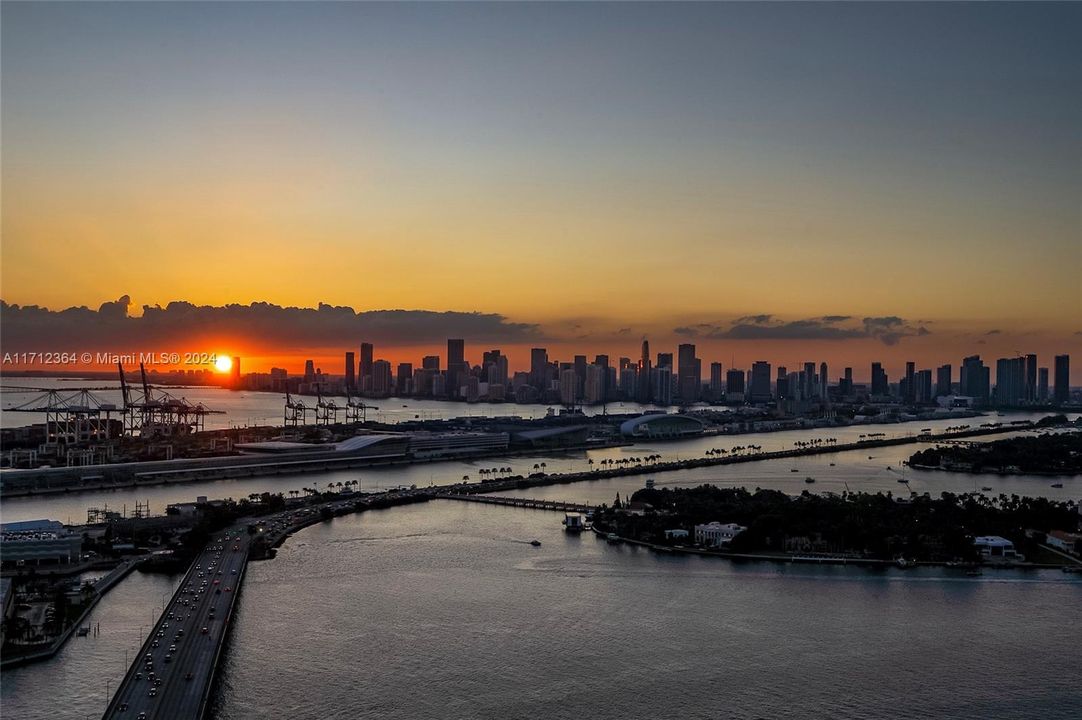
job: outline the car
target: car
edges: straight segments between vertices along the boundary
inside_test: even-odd
[[[172,655],[170,654],[166,654],[164,658],[164,662],[166,663],[170,663],[171,661]]]
[[[135,679],[137,680],[141,680],[142,678],[142,674],[141,672],[137,672],[135,675]]]
[[[220,580],[216,579],[213,582],[214,585],[216,585],[220,584]]]
[[[163,631],[159,631],[155,637],[162,638],[164,637],[164,633]]]
[[[145,711],[143,712],[139,712],[141,713],[137,716],[137,720],[147,720],[147,715]]]
[[[231,587],[227,586],[226,585],[225,590],[226,592],[230,592],[231,591]]]
[[[201,633],[204,634],[208,634],[209,630],[208,627],[204,626],[203,628],[202,626]]]
[[[185,680],[189,681],[193,679],[193,674],[192,672],[188,672],[185,676]]]
[[[175,644],[172,644],[169,648],[169,652],[173,654],[176,650],[177,649]]]
[[[160,645],[159,644],[158,640],[153,640],[151,646],[152,648],[156,648]]]
[[[237,574],[237,570],[236,569],[232,569],[231,572],[231,574],[235,575]]]
[[[149,689],[148,694],[149,697],[155,697],[157,693],[157,689],[153,687]]]
[[[118,708],[119,711],[122,712],[126,711],[128,708],[128,704],[126,703],[121,703]]]

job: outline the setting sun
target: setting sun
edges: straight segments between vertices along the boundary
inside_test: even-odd
[[[231,357],[227,354],[218,354],[214,363],[216,370],[223,373],[228,372],[231,368],[233,363]]]

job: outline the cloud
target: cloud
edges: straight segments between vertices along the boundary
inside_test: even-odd
[[[914,327],[898,316],[864,317],[859,324],[853,324],[854,317],[847,315],[829,315],[813,318],[788,321],[782,321],[769,314],[741,316],[727,326],[722,325],[701,324],[677,327],[672,330],[677,335],[713,340],[723,339],[738,340],[835,340],[876,339],[887,345],[897,344],[904,337],[929,335],[930,331],[922,326]]]
[[[128,317],[129,297],[125,295],[116,301],[103,303],[97,311],[78,306],[55,312],[39,306],[10,305],[0,300],[4,328],[3,339],[5,351],[51,351],[62,338],[64,348],[77,351],[116,350],[146,352],[178,349],[181,344],[200,339],[254,345],[277,352],[302,349],[352,347],[362,340],[393,345],[441,343],[448,337],[462,337],[474,342],[531,342],[545,337],[538,324],[511,322],[505,316],[493,313],[392,309],[356,312],[353,308],[320,303],[317,308],[284,307],[259,301],[248,305],[200,306],[181,300],[164,306],[144,306],[142,317]]]
[[[993,329],[985,333],[986,336],[990,336],[997,335],[1001,334],[1001,330],[997,329]]]

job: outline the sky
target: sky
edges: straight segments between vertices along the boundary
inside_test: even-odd
[[[129,317],[111,337],[117,349],[222,349],[261,358],[337,355],[372,333],[395,361],[463,332],[471,343],[634,356],[644,335],[660,348],[696,341],[704,358],[730,362],[823,360],[848,365],[957,362],[965,354],[1082,353],[1082,7],[1076,4],[673,4],[4,3],[1,8],[2,233],[0,274],[5,350],[60,350],[49,314],[15,312],[32,305],[58,312],[122,300]],[[351,308],[340,338],[306,334],[304,309]],[[143,310],[190,305],[220,324],[210,333],[163,311],[149,333]],[[282,338],[253,332],[231,305],[262,315],[278,305]],[[389,316],[400,328],[375,332],[367,320]]]

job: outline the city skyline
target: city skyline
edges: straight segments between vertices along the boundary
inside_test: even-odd
[[[760,354],[781,357],[799,341],[836,364],[865,365],[883,348],[863,327],[863,318],[897,318],[908,327],[898,346],[930,363],[984,342],[991,356],[1029,348],[1043,355],[1077,351],[1082,340],[1081,252],[1077,208],[1082,182],[1082,105],[1073,35],[1081,10],[1068,5],[793,6],[789,5],[611,6],[209,5],[3,4],[3,301],[60,310],[132,297],[131,313],[176,301],[215,307],[254,303],[492,314],[492,339],[508,343],[508,324],[553,343],[612,353],[628,338],[692,339],[727,358],[752,338],[771,343]],[[212,338],[253,358],[267,354],[254,337]],[[298,357],[327,346],[299,344],[284,351]],[[203,337],[177,334],[170,342],[189,346]],[[72,251],[94,255],[91,273]],[[831,316],[853,317],[840,333]]]

